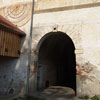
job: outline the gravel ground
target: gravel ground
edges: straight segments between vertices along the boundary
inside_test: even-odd
[[[1,100],[87,100],[85,99],[79,99],[79,98],[75,96],[75,93],[73,89],[67,87],[57,86],[52,86],[48,88],[41,92],[36,93],[33,98],[33,96],[32,96],[28,98],[26,97],[24,97],[20,96],[22,97],[18,96],[11,99],[0,99]]]

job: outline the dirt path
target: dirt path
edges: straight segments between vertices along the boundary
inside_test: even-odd
[[[38,100],[79,100],[75,97],[75,93],[73,89],[66,87],[56,86],[52,86],[46,89],[37,96]]]

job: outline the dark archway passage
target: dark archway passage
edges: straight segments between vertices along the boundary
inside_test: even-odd
[[[70,87],[74,89],[76,92],[76,65],[75,56],[74,52],[75,48],[73,43],[69,36],[66,35],[66,33],[60,32],[50,32],[46,38],[45,38],[40,46],[39,50],[38,61],[38,82],[37,80],[38,89],[43,89],[49,86],[61,86]]]

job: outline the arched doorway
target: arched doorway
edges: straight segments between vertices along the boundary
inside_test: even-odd
[[[57,32],[51,32],[47,34],[40,40],[40,44],[38,50],[38,63],[37,80],[37,86],[38,90],[44,89],[48,87],[49,86],[61,86],[70,87],[74,89],[76,92],[76,61],[74,52],[75,48],[73,43],[70,37],[65,33],[59,31]]]

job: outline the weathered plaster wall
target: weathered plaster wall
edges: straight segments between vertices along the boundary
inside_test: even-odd
[[[73,0],[73,2],[71,2],[71,0],[68,1],[62,0],[60,2],[57,0],[45,0],[40,1],[42,0],[37,0],[35,4],[37,4],[35,6],[37,10],[42,10],[41,12],[37,11],[39,13],[34,15],[33,37],[32,44],[32,60],[31,64],[30,83],[30,90],[33,94],[33,92],[36,88],[36,77],[37,75],[36,70],[38,50],[36,49],[38,43],[43,36],[49,32],[53,31],[53,28],[56,27],[58,32],[59,31],[66,32],[72,39],[74,43],[76,48],[75,53],[76,53],[76,57],[77,67],[76,65],[77,71],[77,91],[78,95],[89,95],[91,96],[97,94],[95,95],[100,95],[100,79],[99,81],[100,73],[100,58],[99,54],[100,50],[100,15],[99,10],[100,12],[100,8],[98,5],[100,4],[100,0],[96,1],[97,0],[83,0],[85,1],[79,0]],[[18,84],[24,80],[24,85],[26,80],[26,77],[25,79],[27,64],[27,60],[28,42],[30,26],[30,16],[31,16],[28,7],[29,3],[25,4],[25,1],[24,4],[24,10],[27,11],[26,13],[29,17],[23,16],[23,10],[13,19],[9,18],[15,13],[15,10],[11,16],[9,16],[9,12],[6,17],[5,15],[5,11],[9,8],[2,6],[4,7],[0,10],[0,14],[11,20],[14,24],[18,25],[23,31],[27,33],[27,35],[24,42],[22,50],[22,54],[20,58],[18,59],[14,59],[9,62],[0,62],[0,73],[2,84],[0,86],[0,91],[4,91],[0,94],[5,94],[5,92],[8,88],[9,86],[9,82],[13,79],[19,79],[16,81],[14,81],[14,85]],[[4,84],[6,79],[5,77],[5,73],[7,73],[9,81],[7,85],[6,90]],[[62,12],[60,9],[52,11],[51,13],[51,8],[55,8],[59,7],[65,7]],[[17,88],[12,85],[11,89],[12,88],[14,88],[14,91],[19,91],[21,87]],[[44,13],[43,9],[49,9]],[[18,22],[14,23],[14,21],[16,18]],[[18,63],[18,61],[21,64],[19,68]],[[21,76],[23,77],[17,78],[18,73],[20,77]],[[18,18],[16,17],[20,15],[22,16],[17,19]],[[73,6],[69,8],[65,8],[69,6]],[[18,66],[18,70],[16,70],[17,65]],[[76,6],[76,5],[82,5],[77,7]],[[6,7],[7,5],[3,2]],[[17,12],[22,8],[18,7],[20,8]],[[20,5],[23,7],[23,4]],[[15,2],[11,4],[15,4]],[[8,68],[10,69],[6,69],[6,67]],[[46,12],[49,11],[49,13]],[[90,5],[85,5],[88,4]]]
[[[25,94],[26,84],[25,86],[26,80],[27,70],[27,66],[28,60],[27,62],[28,56],[28,55],[27,51],[25,47],[23,47],[24,44],[23,43],[25,39],[23,37],[21,47],[21,54],[19,58],[8,57],[4,57],[0,56],[0,99],[4,100],[4,98],[6,98],[18,95],[20,94],[21,95]]]
[[[86,23],[88,24],[83,24],[82,33],[82,42],[83,52],[84,50],[82,57],[80,57],[77,59],[78,73],[79,77],[78,78],[80,81],[77,82],[81,84],[78,86],[79,92],[79,93],[92,95],[99,95],[100,89],[100,79],[99,81],[100,69],[99,71],[100,67],[100,53],[99,55],[100,47],[100,42],[99,44],[100,38],[100,32],[99,28],[100,24],[98,23]]]
[[[28,2],[32,2],[32,0],[23,0],[25,1],[21,0],[0,0],[0,7],[5,7],[16,4],[22,4]]]
[[[85,5],[92,4],[100,2],[100,0],[83,0],[85,1],[79,0],[59,0],[61,1],[55,0],[38,0],[36,1],[37,9],[38,10],[48,9],[53,8],[64,7],[68,6],[66,7],[71,6],[69,7],[73,6],[82,5],[80,6]]]
[[[77,71],[77,91],[78,95],[89,95],[91,96],[96,95],[100,95],[100,82],[99,78],[100,74],[100,57],[99,53],[100,49],[100,28],[99,30],[100,24],[100,17],[99,13],[100,7],[93,7],[89,8],[82,9],[63,11],[59,12],[47,13],[38,14],[34,15],[34,30],[33,37],[35,37],[35,41],[34,39],[32,43],[33,48],[35,48],[39,40],[47,33],[51,31],[53,31],[53,27],[57,27],[58,32],[59,31],[66,32],[72,39],[75,45],[76,49],[76,53]],[[42,21],[39,21],[40,20]]]
[[[22,57],[18,59],[18,58],[1,57],[0,58],[0,96],[5,96],[5,97],[9,95],[12,96],[12,95],[16,95],[16,93],[18,94],[19,92],[23,93],[25,92],[25,88],[26,72],[27,72],[26,67],[27,63],[28,62],[24,63],[25,58],[26,58],[24,54],[23,56],[20,56]]]
[[[16,0],[13,0],[11,3],[10,0],[6,1],[3,1],[4,7],[0,9],[0,14],[9,20],[20,28],[20,26],[22,30],[26,33],[26,37],[25,36],[22,40],[21,47],[21,53],[20,58],[14,58],[2,57],[1,55],[0,60],[0,99],[4,100],[4,98],[8,98],[7,99],[20,94],[21,95],[25,95],[26,93],[26,82],[27,72],[28,56],[28,38],[27,34],[29,34],[30,26],[31,8],[31,4],[30,3],[26,4],[20,3],[19,5],[19,2],[23,2],[22,1],[16,2],[14,1]],[[15,5],[14,7],[15,2],[16,4],[18,3],[18,5]],[[11,5],[13,6],[6,6],[8,5],[12,4]],[[14,12],[11,11],[14,10]],[[1,5],[1,1],[0,3]],[[7,3],[8,2],[10,3]]]

